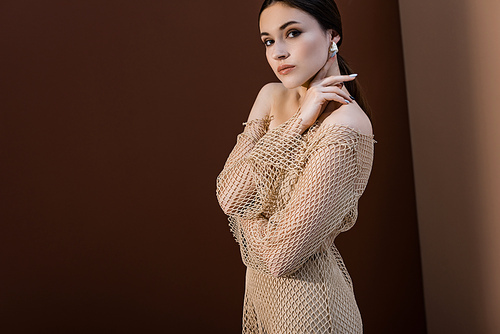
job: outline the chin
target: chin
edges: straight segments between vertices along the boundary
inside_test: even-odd
[[[306,75],[300,74],[302,75],[297,75],[298,73],[294,74],[296,75],[279,76],[277,74],[277,77],[287,89],[292,89],[303,86],[307,83],[315,76],[317,72],[313,73],[307,73]]]
[[[301,80],[298,80],[290,78],[279,78],[278,76],[278,78],[282,83],[285,88],[289,89],[293,89],[303,85],[306,81],[302,82]]]

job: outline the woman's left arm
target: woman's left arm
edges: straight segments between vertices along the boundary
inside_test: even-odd
[[[276,277],[291,274],[302,266],[312,254],[316,252],[326,238],[333,232],[341,228],[343,219],[350,211],[356,203],[354,188],[354,181],[358,173],[355,147],[341,141],[335,141],[319,147],[310,157],[292,191],[290,199],[284,208],[268,218],[263,217],[256,219],[240,219],[239,226],[244,256],[248,262]]]

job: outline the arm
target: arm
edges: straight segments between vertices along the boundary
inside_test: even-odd
[[[297,132],[300,121],[295,113],[294,117],[277,128],[267,132],[272,117],[269,116],[272,104],[283,88],[276,84],[268,84],[262,88],[255,102],[244,130],[237,138],[237,143],[228,158],[221,173],[217,176],[217,186],[216,195],[222,209],[228,216],[256,217],[266,200],[257,194],[264,194],[263,190],[256,187],[262,188],[262,184],[267,184],[269,180],[274,181],[270,175],[259,174],[255,167],[255,160],[251,153],[256,150],[260,156],[277,157],[291,147],[295,147],[297,143],[303,142]],[[276,136],[280,137],[281,148],[269,144]],[[290,158],[290,151],[284,158]],[[286,138],[281,136],[286,134]]]
[[[344,143],[336,142],[318,147],[310,157],[301,175],[292,191],[290,199],[283,209],[278,211],[268,219],[263,216],[253,219],[240,219],[237,223],[238,240],[242,246],[242,253],[245,261],[253,267],[258,268],[277,277],[291,274],[302,266],[312,254],[316,252],[326,238],[333,232],[341,229],[343,219],[357,201],[354,192],[354,180],[357,174],[356,153],[352,146]]]
[[[238,142],[223,170],[217,178],[217,197],[223,211],[229,216],[245,218],[257,218],[262,212],[266,204],[270,203],[285,170],[296,170],[295,157],[304,147],[304,143],[299,127],[301,120],[296,113],[293,117],[275,129],[265,132],[264,126],[260,126],[260,131],[265,133],[259,140],[256,136],[250,137],[244,134],[238,136]],[[264,121],[259,119],[249,122],[248,126],[253,126]],[[263,164],[270,168],[262,168]]]
[[[248,156],[258,141],[266,132],[270,119],[268,116],[258,119],[254,119],[246,123],[244,131],[237,136],[237,142],[230,154],[221,172],[218,176],[216,182],[216,195],[222,209],[227,215],[232,216],[242,215],[244,210],[248,208],[256,194],[254,178],[251,171],[252,167],[250,162]]]

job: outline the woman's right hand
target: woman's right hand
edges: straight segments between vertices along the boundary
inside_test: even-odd
[[[344,75],[332,76],[326,76],[330,68],[335,62],[336,57],[334,57],[329,59],[325,65],[317,74],[311,82],[302,102],[300,108],[300,114],[298,117],[302,119],[300,126],[301,132],[303,132],[315,122],[324,110],[329,101],[336,101],[342,104],[352,103],[353,101],[347,89],[343,90],[343,82],[354,80],[355,76]]]

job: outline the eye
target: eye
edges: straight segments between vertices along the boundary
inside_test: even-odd
[[[298,30],[294,30],[296,29],[289,31],[287,35],[287,37],[293,37],[291,38],[299,36],[302,33]]]
[[[266,47],[271,46],[274,42],[274,41],[270,39],[267,39],[263,41],[263,43]]]

